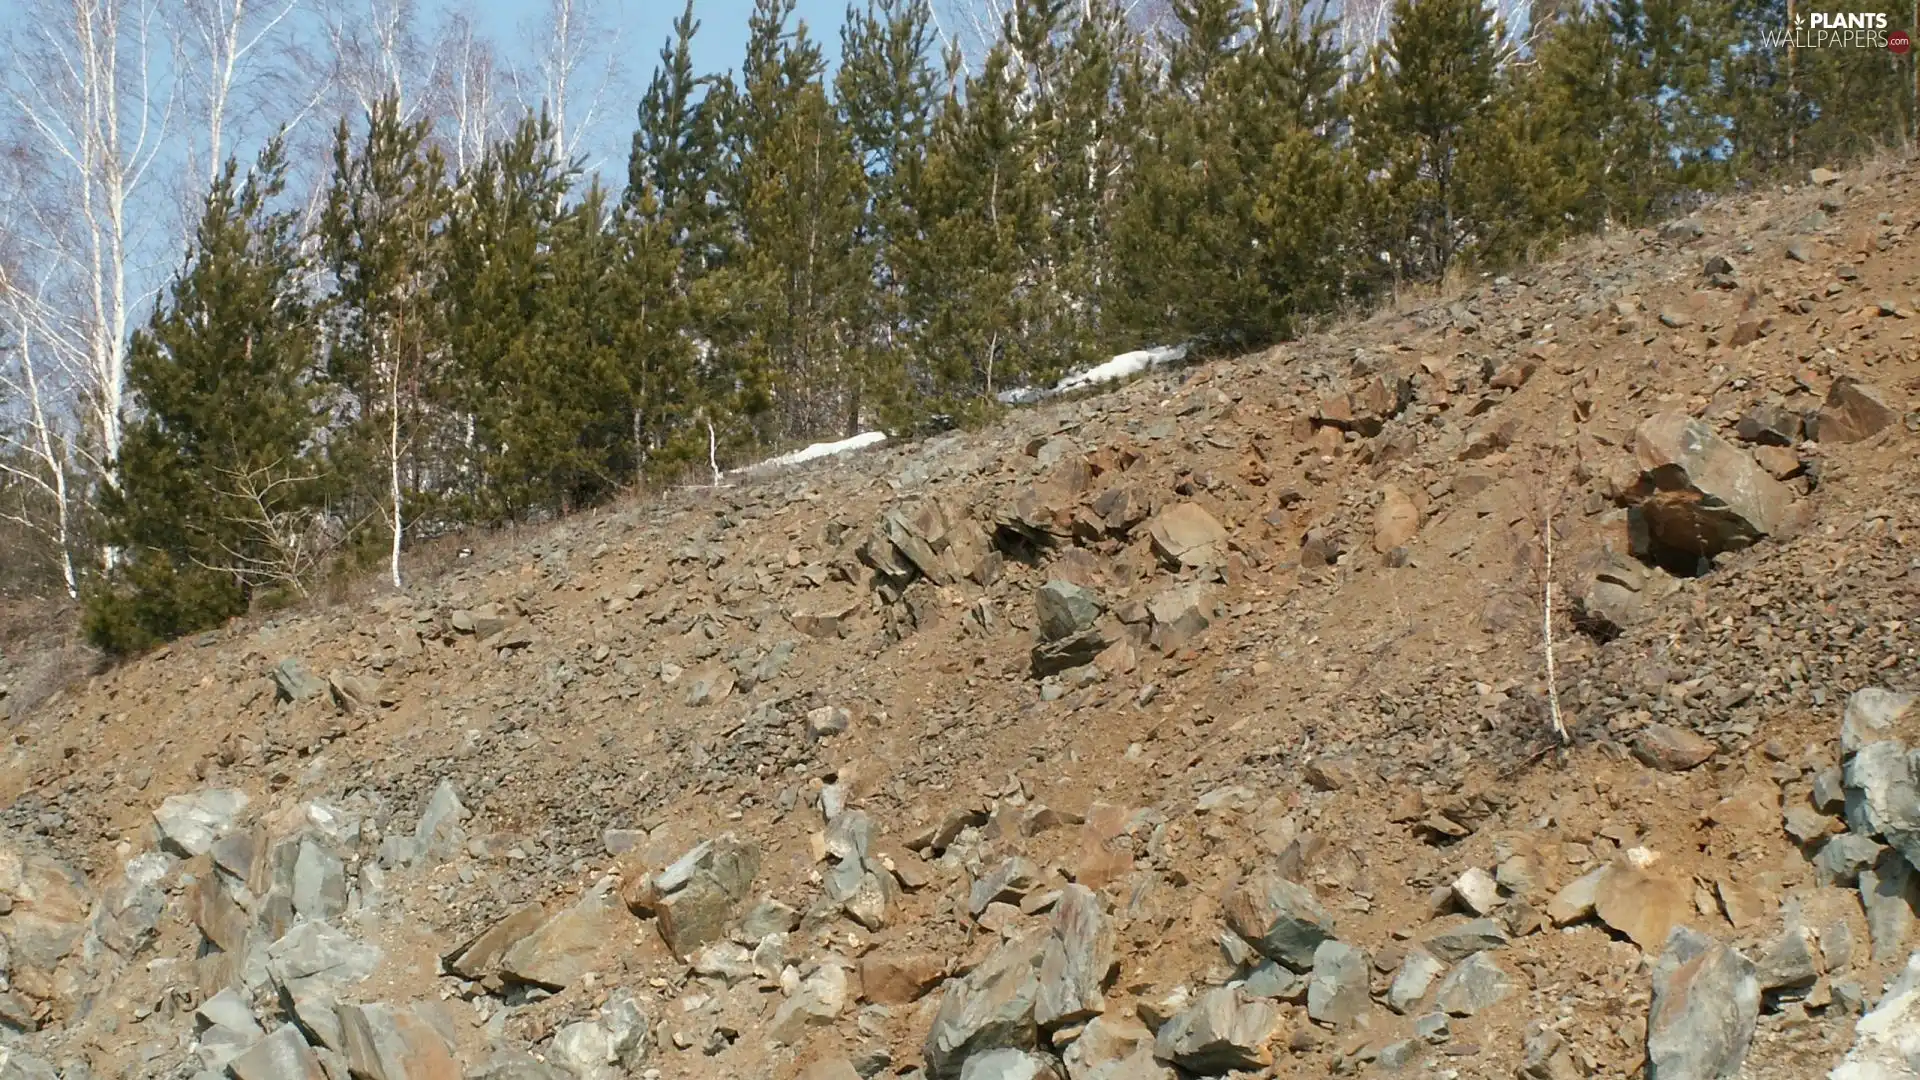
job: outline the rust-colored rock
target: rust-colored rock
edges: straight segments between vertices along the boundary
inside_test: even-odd
[[[1651,539],[1669,549],[1698,556],[1710,556],[1748,546],[1786,525],[1794,494],[1760,467],[1751,455],[1722,439],[1703,423],[1677,411],[1649,417],[1635,432],[1635,454],[1642,476],[1630,496],[1646,520]]]

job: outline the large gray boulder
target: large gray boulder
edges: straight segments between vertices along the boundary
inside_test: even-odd
[[[1252,945],[1256,950],[1296,971],[1311,970],[1318,945],[1334,937],[1334,919],[1308,888],[1271,872],[1254,875],[1229,892],[1224,905],[1229,928]]]
[[[1280,1013],[1272,1003],[1261,999],[1247,1000],[1235,988],[1221,987],[1206,991],[1187,1008],[1167,1020],[1156,1034],[1155,1055],[1188,1071],[1208,1075],[1238,1070],[1259,1070],[1273,1062],[1268,1045]]]
[[[1846,819],[1851,829],[1862,837],[1880,836],[1915,866],[1920,866],[1920,750],[1909,751],[1899,742],[1885,741],[1866,744],[1847,761],[1844,773]]]
[[[1042,640],[1053,641],[1063,639],[1092,626],[1104,610],[1104,606],[1094,591],[1070,581],[1052,580],[1036,591],[1034,600]]]
[[[447,1037],[424,1015],[423,1006],[399,1007],[386,1004],[341,1005],[339,1015],[350,1074],[364,1080],[460,1080],[461,1071]]]
[[[1860,872],[1858,883],[1869,932],[1873,960],[1878,964],[1895,960],[1905,947],[1920,912],[1920,875],[1898,852],[1884,850],[1875,866]]]
[[[1067,885],[1056,905],[1039,969],[1039,986],[1035,1004],[1035,1021],[1040,1028],[1048,1030],[1094,1018],[1105,1011],[1104,986],[1115,965],[1114,930],[1105,915],[1099,895],[1079,884]]]
[[[1663,953],[1653,969],[1653,992],[1647,1028],[1647,1080],[1728,1080],[1738,1074],[1751,1043],[1756,1026],[1761,990],[1755,967],[1746,957],[1712,938],[1685,927],[1677,927],[1668,936]]]
[[[295,1025],[285,1024],[228,1063],[228,1071],[235,1080],[327,1080],[327,1076],[318,1057]]]
[[[1794,494],[1757,464],[1752,455],[1719,437],[1707,425],[1681,412],[1666,412],[1646,419],[1635,432],[1635,455],[1642,475],[1633,495],[1654,540],[1666,548],[1702,557],[1749,546],[1757,539],[1777,532],[1787,524]]]
[[[512,980],[556,991],[571,986],[592,970],[602,947],[617,938],[630,920],[606,881],[508,947],[498,964],[501,973]]]
[[[930,1077],[939,1078],[957,1077],[965,1060],[974,1055],[1001,1048],[1030,1049],[1037,1045],[1038,1029],[1033,1012],[1040,993],[1040,967],[1051,931],[1036,931],[1003,944],[964,978],[949,982],[925,1043],[924,1056]]]
[[[198,792],[167,797],[153,813],[163,846],[181,855],[189,857],[203,854],[231,831],[249,802],[248,795],[236,789],[207,789]]]
[[[1370,1008],[1368,969],[1368,954],[1363,950],[1335,940],[1327,940],[1317,947],[1307,991],[1308,1016],[1318,1022],[1335,1026],[1344,1026],[1363,1020]]]
[[[1108,1015],[1095,1018],[1065,1050],[1063,1058],[1069,1080],[1175,1080],[1172,1070],[1153,1057],[1154,1034],[1135,1019]]]
[[[1043,1055],[1016,1049],[999,1049],[968,1059],[960,1072],[959,1080],[1062,1080],[1056,1061]]]
[[[1841,737],[1843,752],[1851,754],[1874,742],[1889,741],[1904,741],[1910,736],[1920,739],[1920,694],[1895,691],[1878,687],[1868,687],[1856,691],[1849,696],[1842,718]]]

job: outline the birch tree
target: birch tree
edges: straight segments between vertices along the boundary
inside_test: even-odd
[[[266,133],[257,127],[298,129],[318,104],[324,80],[313,74],[296,31],[301,0],[182,0],[176,14],[181,50],[181,76],[197,130],[190,133],[198,145],[190,171],[196,205],[208,187],[218,179],[229,155],[238,147]]]
[[[549,0],[542,18],[523,27],[526,39],[535,43],[532,70],[513,73],[519,100],[524,109],[537,114],[544,110],[552,123],[552,144],[555,156],[564,163],[580,159],[624,75],[620,57],[619,12],[609,12],[599,0]]]
[[[0,356],[0,404],[5,408],[0,425],[0,488],[11,496],[0,508],[0,518],[42,542],[57,563],[69,599],[79,598],[72,531],[75,503],[71,488],[74,472],[74,435],[58,405],[67,399],[59,370],[48,366],[38,330],[47,321],[41,298],[0,271],[0,307],[12,332],[6,353]]]
[[[128,323],[146,302],[157,231],[139,201],[155,177],[173,101],[155,62],[163,37],[161,0],[44,0],[18,17],[8,35],[8,62],[4,78],[7,129],[15,144],[9,201],[20,257],[5,281],[3,314],[15,339],[30,342],[35,370],[30,411],[47,419],[68,410],[82,419],[84,438],[68,444],[88,473],[111,488],[121,444]],[[64,377],[49,384],[51,371]]]
[[[464,175],[482,161],[491,142],[505,133],[502,87],[504,74],[497,61],[494,45],[480,32],[470,9],[457,9],[449,15],[440,32],[436,52],[441,59],[434,88],[437,110],[444,117],[445,128],[441,137],[456,175]]]
[[[428,97],[424,89],[432,84],[438,69],[435,59],[422,42],[416,0],[315,0],[338,114],[371,115],[382,101],[390,98],[397,103],[402,120],[415,120],[427,109]]]

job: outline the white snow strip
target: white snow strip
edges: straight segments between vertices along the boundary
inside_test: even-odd
[[[1185,344],[1137,350],[1117,355],[1107,361],[1081,372],[1070,374],[1048,389],[1025,387],[1001,392],[996,398],[1003,404],[1016,405],[1030,404],[1047,398],[1104,383],[1129,378],[1151,369],[1177,363],[1185,359],[1189,347]]]
[[[870,431],[837,441],[813,443],[803,448],[734,470],[734,474],[743,474],[798,464],[826,457],[858,451],[884,442],[887,437],[884,432]]]

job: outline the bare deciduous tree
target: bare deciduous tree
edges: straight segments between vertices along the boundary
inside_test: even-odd
[[[79,597],[72,530],[74,503],[70,488],[74,464],[73,435],[59,410],[63,399],[56,372],[48,371],[37,350],[37,327],[46,320],[43,311],[21,309],[38,306],[39,299],[0,270],[0,308],[13,335],[4,360],[0,360],[0,399],[18,414],[0,426],[0,484],[16,496],[0,509],[0,517],[46,543],[57,560],[69,599]]]
[[[182,56],[181,77],[192,99],[199,130],[190,133],[200,144],[198,186],[210,185],[232,150],[229,143],[246,141],[260,118],[269,116],[272,127],[297,128],[318,103],[319,79],[308,73],[297,52],[296,15],[303,0],[182,0],[176,16]],[[290,115],[286,112],[289,101],[299,103]]]
[[[505,131],[500,93],[502,78],[492,42],[480,33],[470,10],[456,10],[449,15],[441,30],[437,52],[441,58],[435,90],[438,108],[447,121],[442,137],[455,172],[463,174],[481,160],[489,143]]]
[[[281,586],[306,597],[315,574],[324,569],[351,531],[310,510],[284,510],[282,501],[291,490],[318,477],[288,474],[277,461],[260,469],[219,469],[226,486],[218,491],[231,508],[224,520],[239,529],[242,545],[224,542],[219,544],[226,561],[218,564],[196,560],[204,569],[232,576],[253,588]]]
[[[160,0],[44,0],[17,20],[9,35],[5,84],[6,130],[13,143],[6,194],[20,254],[5,284],[12,333],[38,343],[38,372],[60,371],[73,395],[63,400],[44,395],[36,404],[48,418],[69,409],[83,417],[86,439],[68,448],[82,453],[91,474],[112,487],[121,439],[129,320],[146,301],[154,231],[136,227],[140,197],[153,178],[172,106],[172,94],[154,65],[162,36]],[[52,394],[44,377],[35,379],[42,395]]]
[[[424,89],[432,84],[437,68],[434,57],[422,46],[416,0],[316,0],[322,32],[330,61],[332,85],[340,99],[336,113],[350,109],[367,116],[381,99],[391,96],[401,104],[401,119],[415,119],[428,104]]]
[[[535,43],[532,71],[512,73],[518,97],[523,107],[537,110],[544,107],[553,123],[553,148],[560,161],[574,161],[590,143],[592,133],[624,75],[619,57],[620,19],[597,0],[549,0],[542,19],[525,27],[526,38]],[[598,161],[586,163],[589,171],[598,167]]]

